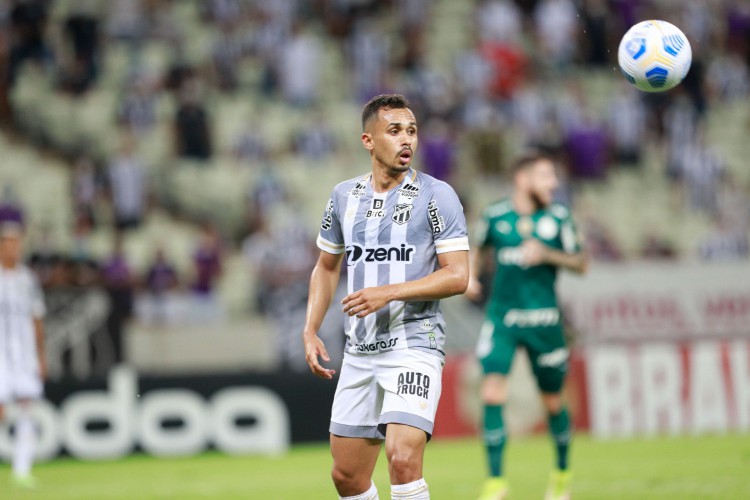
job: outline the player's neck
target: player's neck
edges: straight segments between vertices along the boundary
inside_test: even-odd
[[[539,207],[532,197],[525,193],[519,191],[515,191],[512,196],[512,201],[514,210],[518,213],[522,215],[531,215],[538,211]]]
[[[12,270],[16,269],[18,265],[17,262],[13,261],[0,261],[0,267],[4,270]]]
[[[377,193],[383,193],[389,191],[402,183],[405,176],[409,174],[409,170],[402,172],[395,172],[375,167],[371,177],[371,183],[373,190]]]

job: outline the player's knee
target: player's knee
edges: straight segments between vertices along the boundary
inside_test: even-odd
[[[355,471],[342,467],[338,466],[334,463],[331,472],[331,476],[338,493],[345,496],[351,496],[366,491],[370,485],[369,478],[359,477]]]
[[[406,447],[402,447],[391,451],[388,455],[389,468],[391,479],[397,482],[393,484],[404,484],[418,479],[422,477],[422,463],[420,454]]]
[[[481,398],[484,404],[489,405],[500,405],[505,404],[507,397],[507,389],[504,377],[498,375],[486,376],[482,384],[481,391]]]
[[[563,407],[563,403],[562,398],[560,394],[553,394],[549,393],[542,396],[544,405],[548,413],[554,415],[558,414],[562,411]]]

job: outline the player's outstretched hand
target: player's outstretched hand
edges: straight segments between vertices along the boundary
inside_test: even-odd
[[[375,287],[365,288],[346,296],[342,301],[343,311],[350,316],[355,316],[362,318],[381,309],[390,302],[389,291],[385,285],[380,287]]]
[[[317,335],[304,335],[303,338],[305,350],[306,360],[313,374],[321,378],[328,379],[332,379],[335,372],[335,370],[324,368],[319,361],[319,357],[320,357],[327,362],[331,360],[322,341]]]
[[[546,258],[546,246],[537,239],[531,238],[524,241],[521,247],[521,250],[524,264],[529,267],[538,265],[544,263]]]

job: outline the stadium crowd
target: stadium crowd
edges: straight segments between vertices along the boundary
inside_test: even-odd
[[[593,260],[658,259],[747,260],[750,200],[748,176],[737,175],[743,161],[710,131],[718,110],[743,106],[750,90],[750,4],[740,0],[690,2],[660,0],[482,0],[458,2],[419,0],[212,0],[208,1],[116,0],[109,2],[5,0],[0,2],[0,114],[9,143],[31,147],[63,160],[69,169],[72,218],[68,244],[46,240],[38,229],[30,242],[32,262],[46,288],[101,285],[108,291],[114,307],[109,320],[113,339],[133,315],[150,324],[177,321],[184,310],[198,310],[205,321],[219,321],[226,313],[215,292],[228,255],[244,255],[256,298],[246,306],[274,318],[282,335],[297,335],[304,315],[306,282],[315,259],[314,226],[295,214],[309,210],[285,175],[287,164],[302,163],[311,189],[328,164],[357,162],[359,152],[349,144],[358,134],[355,121],[348,121],[342,131],[335,116],[346,105],[358,106],[375,94],[393,90],[407,95],[420,122],[420,163],[425,171],[456,186],[471,220],[482,199],[502,194],[507,157],[525,147],[541,148],[559,159],[563,184],[558,197],[578,212]],[[646,18],[664,18],[683,28],[693,46],[693,67],[682,85],[670,93],[646,95],[630,87],[615,69],[618,40],[631,24]],[[659,191],[672,215],[706,219],[705,234],[687,240],[668,237],[641,221],[636,249],[624,249],[614,221],[604,219],[580,193],[619,182],[619,172],[640,173],[655,168],[669,188]],[[246,197],[233,202],[237,216],[196,208],[174,191],[181,170],[209,175],[230,160],[254,175],[236,177]],[[156,240],[148,264],[134,269],[123,247],[157,211],[195,228],[191,264],[178,266]],[[115,103],[105,109],[104,127],[70,138],[61,136],[60,124],[24,105],[27,91],[34,102],[85,104],[94,95]],[[35,224],[34,206],[21,206],[7,185],[0,215]],[[87,243],[98,230],[112,235],[108,254],[97,254]],[[291,118],[279,126],[266,123],[264,112],[273,107]],[[252,112],[237,118],[224,113],[240,101]],[[590,79],[606,88],[604,100],[590,94]],[[445,22],[445,10],[448,3],[463,16]],[[466,176],[480,179],[484,190],[477,194]],[[750,128],[747,115],[736,126]],[[295,352],[287,362],[305,361]],[[439,39],[459,37],[452,45]],[[642,200],[631,200],[632,211]]]

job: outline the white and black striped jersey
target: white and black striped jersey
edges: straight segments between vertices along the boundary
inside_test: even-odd
[[[349,293],[365,288],[416,280],[428,275],[439,268],[437,254],[469,250],[466,222],[461,204],[454,190],[447,184],[428,175],[410,169],[400,185],[384,193],[375,193],[371,185],[371,174],[343,182],[335,187],[326,207],[317,244],[320,249],[331,254],[346,253],[348,288]],[[382,309],[363,318],[349,317],[345,328],[348,339],[346,349],[350,353],[372,354],[387,351],[411,348],[421,349],[439,356],[444,356],[445,325],[438,300],[405,302],[394,301]]]
[[[29,268],[20,265],[13,269],[0,268],[0,363],[5,364],[10,370],[11,374],[18,370],[38,372],[38,365],[34,320],[43,318],[45,311],[44,298],[35,276]]]

